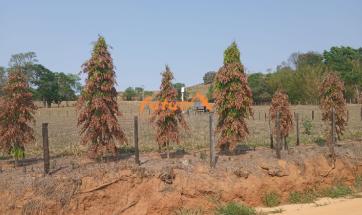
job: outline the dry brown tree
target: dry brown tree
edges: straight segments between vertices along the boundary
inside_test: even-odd
[[[115,87],[116,81],[112,58],[110,54],[104,37],[99,36],[98,40],[95,45],[90,59],[82,65],[83,71],[87,76],[86,83],[77,104],[78,116],[78,124],[81,128],[81,132],[82,144],[89,144],[89,156],[93,158],[101,156],[108,152],[115,154],[117,150],[116,143],[122,144],[127,142],[125,135],[117,119],[121,114],[118,108],[117,101],[117,93]]]
[[[249,133],[249,131],[246,123],[246,119],[253,115],[252,107],[252,92],[248,84],[247,77],[244,72],[244,68],[240,60],[240,53],[235,41],[224,51],[224,65],[220,68],[215,77],[214,84],[213,83],[214,89],[215,105],[218,118],[216,132],[220,134],[218,141],[218,146],[221,148],[222,152],[228,152],[230,148],[234,148],[238,142],[243,141]]]
[[[156,130],[156,140],[160,147],[166,147],[167,153],[167,158],[170,158],[169,151],[169,146],[171,142],[179,143],[180,137],[180,133],[179,128],[180,126],[186,130],[188,128],[185,120],[182,114],[181,109],[177,103],[177,91],[173,86],[171,81],[173,80],[173,74],[168,66],[166,64],[166,70],[162,74],[162,80],[160,88],[160,92],[156,96],[158,103],[156,110],[154,111],[151,117],[151,122],[155,124]]]
[[[339,78],[337,74],[333,72],[329,72],[325,77],[320,88],[320,106],[322,113],[322,120],[328,124],[332,126],[332,112],[334,108],[335,114],[335,133],[337,134],[338,140],[340,137],[343,133],[347,124],[347,110],[346,101],[344,97],[344,92],[345,90],[343,81]],[[335,158],[334,146],[332,145],[333,141],[332,133],[332,129],[329,129],[330,133],[327,143],[330,149],[330,153],[333,158]]]
[[[271,105],[269,111],[270,118],[274,124],[273,132],[276,137],[279,136],[280,140],[284,140],[284,150],[288,149],[288,147],[286,139],[288,136],[293,127],[293,123],[292,114],[290,109],[290,105],[288,99],[288,95],[284,92],[281,90],[277,90],[274,95],[272,99]],[[277,113],[279,113],[279,134],[278,133],[277,125],[276,121]],[[276,147],[280,147],[282,146],[278,146]]]
[[[11,154],[17,162],[19,158],[24,158],[25,154],[25,145],[35,141],[33,128],[28,124],[35,123],[34,115],[36,108],[32,100],[32,94],[29,87],[28,82],[23,72],[18,68],[14,68],[9,71],[8,80],[4,88],[4,96],[0,100],[0,148],[3,152]]]

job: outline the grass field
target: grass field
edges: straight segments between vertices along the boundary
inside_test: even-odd
[[[77,115],[74,107],[54,107],[52,108],[39,108],[36,114],[36,123],[34,126],[36,134],[36,144],[27,147],[27,154],[30,156],[41,156],[42,151],[41,126],[43,122],[49,123],[49,134],[50,150],[52,155],[73,154],[77,155],[84,151],[84,147],[79,145],[80,138],[77,127]],[[133,147],[133,119],[135,115],[139,115],[139,143],[141,151],[153,151],[159,149],[155,140],[155,129],[149,121],[150,115],[148,111],[139,114],[139,102],[129,102],[123,101],[119,103],[123,116],[119,118],[120,124],[124,129],[128,139],[129,147]],[[208,113],[196,113],[184,114],[190,130],[183,132],[181,141],[179,146],[174,146],[174,148],[182,148],[186,150],[195,150],[207,148],[209,143],[209,118]],[[321,120],[321,113],[318,106],[299,105],[297,106],[292,106],[292,111],[298,113],[300,118],[301,144],[323,143],[323,134],[326,128],[324,124]],[[254,106],[254,119],[248,119],[248,125],[251,133],[245,143],[254,146],[267,146],[270,144],[268,119],[265,118],[265,114],[268,115],[269,106]],[[349,119],[347,129],[343,138],[346,139],[358,139],[362,138],[362,122],[360,116],[360,105],[348,105],[349,115]],[[307,135],[303,133],[304,129],[303,124],[306,120],[310,120],[312,124],[312,135]],[[295,129],[294,128],[288,139],[289,144],[293,145],[296,141]],[[312,111],[314,111],[314,120],[312,120]]]

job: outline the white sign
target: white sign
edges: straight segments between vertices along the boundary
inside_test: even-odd
[[[181,87],[181,91],[182,93],[185,92],[185,87]]]

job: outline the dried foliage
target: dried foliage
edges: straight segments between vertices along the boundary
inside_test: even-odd
[[[156,97],[158,101],[158,106],[154,112],[151,118],[151,122],[155,124],[157,131],[156,140],[161,147],[167,146],[172,142],[179,143],[180,135],[179,128],[180,124],[184,129],[187,129],[187,124],[183,117],[181,109],[177,103],[177,91],[173,86],[171,82],[173,78],[173,74],[168,66],[166,64],[166,70],[162,74],[162,80],[159,92]]]
[[[216,130],[220,135],[218,142],[219,146],[225,149],[229,149],[229,147],[233,147],[240,141],[244,140],[249,133],[249,131],[246,123],[246,119],[253,115],[252,107],[252,92],[248,84],[247,78],[244,72],[244,68],[240,61],[237,47],[234,42],[225,52],[224,61],[224,65],[219,70],[216,75],[214,85],[214,92],[216,112],[218,113],[218,121]]]
[[[332,108],[336,109],[335,110],[336,122],[336,132],[339,139],[342,134],[347,124],[347,109],[346,102],[344,96],[344,92],[345,90],[343,81],[340,79],[336,73],[330,72],[332,73],[328,73],[324,79],[320,88],[320,107],[322,111],[322,120],[330,124],[332,120]]]
[[[117,106],[117,93],[115,87],[116,82],[115,77],[115,73],[111,56],[104,38],[100,36],[96,44],[95,44],[91,58],[83,64],[83,72],[87,74],[86,84],[77,103],[78,115],[78,126],[81,126],[82,144],[89,144],[89,152],[91,157],[99,156],[110,151],[116,154],[116,141],[122,144],[127,142],[125,135],[118,122],[117,117],[122,115]]]
[[[6,153],[13,153],[19,155],[20,151],[23,157],[25,149],[24,145],[35,141],[33,128],[29,126],[29,123],[35,123],[34,116],[36,108],[32,100],[32,94],[29,87],[28,82],[23,72],[18,68],[14,68],[10,70],[8,80],[4,88],[4,96],[0,100],[0,106],[1,110],[0,115],[0,149]]]
[[[275,122],[276,116],[279,111],[280,115],[280,134],[282,138],[284,138],[288,136],[293,127],[292,112],[291,114],[290,105],[288,100],[288,96],[286,93],[281,90],[277,90],[272,99],[271,106],[269,110],[270,117],[273,122]],[[277,131],[276,127],[276,123],[274,123],[274,127],[273,132],[275,135]]]

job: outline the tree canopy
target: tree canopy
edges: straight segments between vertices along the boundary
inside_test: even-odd
[[[205,73],[203,77],[203,80],[204,84],[211,84],[214,80],[216,73],[217,72],[212,71],[208,71],[210,72]]]
[[[345,90],[344,95],[346,100],[357,103],[362,89],[362,48],[354,49],[350,47],[332,47],[321,54],[312,51],[304,53],[294,53],[289,57],[288,62],[284,62],[276,67],[275,71],[267,74],[255,72],[249,75],[249,82],[253,92],[253,97],[256,104],[267,102],[271,102],[271,95],[279,89],[283,89],[288,94],[290,102],[294,104],[317,104],[320,102],[318,97],[319,91],[319,87],[327,70],[331,70],[336,72],[345,84]]]

